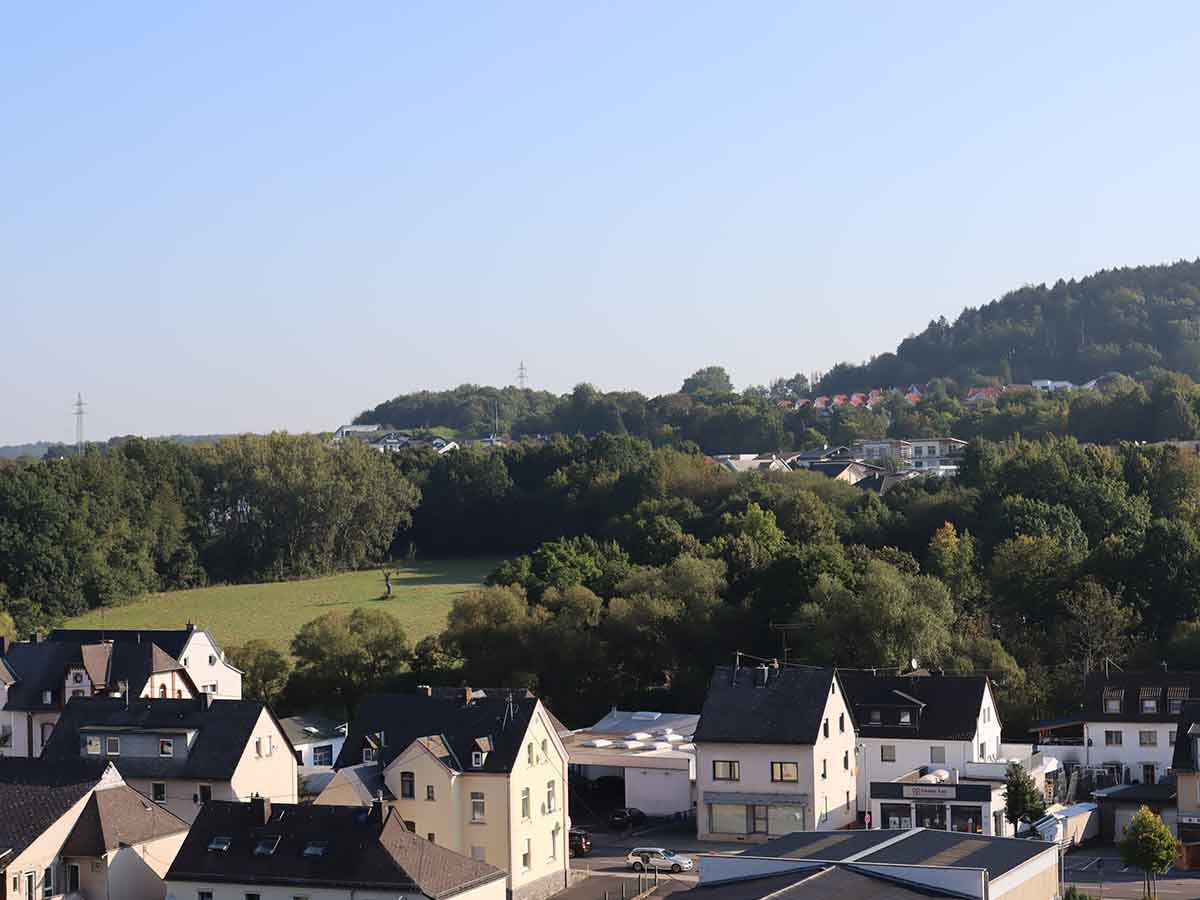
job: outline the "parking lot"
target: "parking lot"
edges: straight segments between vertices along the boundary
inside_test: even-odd
[[[1139,870],[1124,865],[1114,848],[1087,849],[1067,855],[1064,861],[1063,886],[1073,884],[1093,895],[1102,896],[1108,900],[1142,900],[1142,875]],[[1158,878],[1158,893],[1161,898],[1173,900],[1200,900],[1200,872],[1182,871],[1173,867]]]

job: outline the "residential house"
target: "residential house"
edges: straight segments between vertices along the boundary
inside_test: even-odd
[[[1117,785],[1093,791],[1092,797],[1098,806],[1100,825],[1100,839],[1107,843],[1118,843],[1126,838],[1133,817],[1143,806],[1160,816],[1172,832],[1176,832],[1178,801],[1176,784],[1168,781],[1158,783]]]
[[[957,466],[967,445],[966,441],[950,437],[938,437],[936,438],[915,438],[911,440],[912,458],[911,465],[916,469],[934,469]]]
[[[878,463],[894,458],[902,467],[912,466],[913,444],[906,440],[892,439],[881,439],[864,441],[855,446],[856,455],[867,462]]]
[[[720,454],[712,457],[717,464],[735,473],[779,471],[790,471],[789,466],[783,459],[773,454],[739,453],[741,454]]]
[[[755,666],[718,667],[713,675],[694,738],[697,755],[697,829],[700,840],[756,840],[808,829],[835,830],[851,824],[856,820],[855,802],[857,773],[854,717],[837,672],[830,668]]]
[[[857,794],[859,811],[867,811],[869,787],[872,782],[890,782],[920,767],[965,771],[967,763],[993,761],[1001,757],[1001,722],[990,680],[985,676],[947,676],[923,671],[902,676],[876,675],[868,671],[840,670],[840,677],[858,728],[858,766],[861,773]],[[1032,748],[1026,744],[1023,755],[1028,756]]]
[[[340,752],[345,740],[348,725],[319,715],[307,714],[280,719],[280,724],[291,743],[294,749],[298,765],[302,767],[327,767],[331,769]]]
[[[1085,679],[1082,708],[1076,713],[1037,723],[1033,729],[1040,732],[1039,743],[1058,744],[1052,749],[1066,765],[1105,774],[1110,784],[1155,783],[1163,779],[1172,765],[1178,722],[1184,704],[1190,699],[1200,699],[1200,673],[1152,671],[1114,672],[1094,672]]]
[[[699,715],[650,711],[624,711],[614,708],[593,726],[570,732],[562,738],[568,753],[570,773],[584,779],[619,778],[624,786],[624,804],[654,816],[669,816],[692,811],[695,804],[696,758],[693,738]]]
[[[170,900],[390,900],[397,898],[436,900],[505,900],[505,875],[500,869],[441,847],[409,831],[397,813],[384,814],[381,804],[363,809],[351,807],[280,804],[258,797],[246,803],[215,801],[202,809],[166,875]]]
[[[317,800],[318,804],[368,805],[382,793],[387,806],[399,813],[411,830],[448,849],[494,865],[508,873],[508,893],[517,900],[532,900],[562,891],[568,880],[568,754],[559,736],[557,723],[537,698],[524,693],[461,689],[451,697],[423,688],[412,694],[371,695],[361,703],[336,764],[337,774]]]
[[[1200,867],[1200,699],[1183,702],[1175,727],[1179,736],[1174,746],[1171,767],[1176,783],[1176,811],[1177,831],[1181,846],[1179,864],[1181,868],[1192,869]]]
[[[855,460],[814,462],[805,466],[809,471],[821,474],[834,480],[854,485],[863,480],[876,475],[885,474],[886,470],[882,467]]]
[[[257,794],[285,802],[297,801],[297,763],[292,746],[277,719],[262,702],[246,700],[213,700],[209,694],[197,700],[130,700],[126,698],[73,699],[68,703],[42,755],[44,759],[64,763],[90,758],[113,763],[129,785],[188,823],[194,820],[201,806],[211,800],[243,800]]]
[[[952,897],[973,900],[1056,900],[1061,894],[1059,875],[1060,850],[1056,843],[914,828],[906,830],[854,830],[833,834],[825,832],[802,832],[780,837],[738,854],[707,854],[699,857],[699,886],[678,897],[699,900],[828,900],[893,900],[910,897]]]
[[[790,454],[782,458],[791,469],[806,468],[815,463],[837,461],[844,461],[857,459],[854,453],[849,447],[843,445],[835,446],[822,445],[821,447]]]
[[[965,404],[974,406],[986,401],[995,402],[1004,391],[1004,386],[986,386],[982,387],[972,387],[968,389],[965,400]]]
[[[164,875],[187,833],[187,824],[126,785],[114,767],[97,761],[76,761],[68,764],[17,758],[0,760],[0,898],[27,900],[65,896],[95,900],[162,900],[165,893]]]
[[[71,699],[101,696],[124,696],[192,699],[198,695],[196,685],[181,664],[153,642],[115,644],[110,641],[82,642],[61,640],[9,643],[0,638],[0,652],[4,661],[4,675],[0,689],[0,755],[34,757],[40,754],[48,741],[65,706]]]
[[[360,439],[368,439],[376,433],[388,430],[383,426],[378,424],[368,425],[351,425],[339,426],[333,433],[330,440],[334,443],[339,443],[344,440],[353,438]]]
[[[1069,390],[1076,387],[1072,382],[1063,380],[1043,379],[1033,379],[1032,384],[1033,389],[1045,392],[1054,392],[1062,390]]]

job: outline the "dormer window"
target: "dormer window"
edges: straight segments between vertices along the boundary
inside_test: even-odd
[[[904,725],[911,725],[911,711],[907,710],[901,710],[899,713],[899,724]]]
[[[365,747],[362,751],[362,761],[365,763],[369,763],[375,761],[376,757],[376,749],[369,747]]]
[[[85,740],[86,753],[89,755],[99,755],[101,752],[101,739],[97,736],[87,736]]]
[[[120,737],[110,736],[106,738],[106,754],[112,756],[120,755]]]
[[[280,835],[270,835],[259,838],[255,844],[253,852],[254,856],[268,856],[273,855],[280,841]]]
[[[1110,714],[1119,714],[1121,711],[1121,702],[1119,698],[1106,698],[1104,702],[1104,712]]]
[[[159,744],[159,751],[160,757],[173,757],[174,753],[174,741],[171,739],[160,739]]]
[[[472,768],[481,768],[484,763],[484,753],[475,750],[472,754]]]
[[[232,842],[232,838],[227,836],[213,836],[210,840],[207,846],[208,851],[224,853],[230,849]]]
[[[881,714],[880,710],[874,709],[870,710],[869,717],[870,724],[881,724]]]
[[[1158,700],[1155,698],[1143,698],[1141,701],[1141,712],[1144,714],[1157,714],[1158,710]]]
[[[48,690],[42,692],[42,702],[44,705],[48,705],[52,703],[52,692]]]
[[[327,855],[329,845],[327,841],[309,841],[302,852],[303,856],[307,858],[319,858]]]

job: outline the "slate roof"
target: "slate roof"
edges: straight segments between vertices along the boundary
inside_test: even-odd
[[[1121,785],[1094,791],[1092,796],[1099,802],[1165,804],[1174,805],[1177,794],[1176,785],[1171,783],[1155,783],[1153,784],[1135,784]]]
[[[728,743],[811,744],[815,741],[831,685],[839,677],[833,669],[800,668],[786,667],[770,670],[766,687],[755,686],[759,670],[753,667],[720,666],[714,671],[694,737],[695,742]]]
[[[66,641],[18,642],[11,646],[5,661],[18,680],[10,690],[5,710],[39,710],[60,708],[65,700],[64,691],[68,689],[65,680],[68,667],[83,667],[93,682],[113,690],[120,681],[128,682],[130,694],[136,698],[143,690],[151,674],[172,671],[186,672],[176,659],[153,642],[106,645],[100,643],[88,644]],[[42,701],[45,690],[52,694],[49,704]]]
[[[131,845],[189,830],[187,823],[126,785],[98,788],[88,800],[61,851],[62,856],[95,858],[116,849],[122,844]]]
[[[115,644],[140,643],[154,643],[175,659],[180,659],[189,640],[196,629],[192,628],[172,629],[77,629],[60,628],[51,630],[45,639],[46,642],[98,643],[104,641],[111,641]],[[219,646],[209,632],[205,631],[215,646]]]
[[[1146,672],[1111,672],[1107,677],[1102,671],[1087,676],[1084,689],[1083,710],[1086,721],[1093,722],[1168,723],[1178,720],[1179,712],[1171,713],[1169,701],[1173,693],[1182,695],[1173,699],[1200,699],[1200,672],[1167,672],[1154,670]],[[1158,710],[1155,714],[1141,712],[1143,696],[1158,699]],[[1121,701],[1121,713],[1106,713],[1104,702],[1106,695]]]
[[[987,681],[987,676],[885,676],[859,671],[838,670],[862,737],[962,740],[970,741],[974,738]],[[913,725],[900,725],[899,720],[901,711],[908,711]],[[880,711],[881,724],[871,725],[871,709]]]
[[[838,866],[817,866],[784,875],[771,876],[742,881],[698,886],[686,892],[677,892],[676,900],[765,900],[768,896],[774,900],[828,900],[833,897],[842,900],[907,900],[911,898],[956,897],[961,895],[916,885],[902,884],[875,874]]]
[[[486,754],[483,767],[472,771],[506,773],[511,770],[538,702],[536,698],[514,696],[510,712],[508,698],[489,696],[463,703],[463,698],[453,699],[427,696],[422,693],[408,694],[377,694],[368,696],[360,705],[335,765],[338,769],[361,763],[365,737],[383,731],[385,744],[376,758],[383,767],[419,737],[440,736],[458,760],[469,761],[479,738],[491,738],[493,749]]]
[[[485,863],[468,858],[407,832],[398,814],[390,814],[384,823],[371,808],[316,805],[271,804],[267,823],[256,817],[255,804],[218,801],[205,804],[190,830],[167,875],[167,881],[277,885],[301,888],[355,888],[420,893],[433,900],[451,896],[478,885],[506,878],[505,873]],[[259,839],[277,835],[279,840],[273,854],[256,856],[254,849]],[[216,836],[229,837],[232,843],[226,852],[208,850],[209,842]],[[327,842],[324,856],[304,856],[304,849],[313,841]]]
[[[0,758],[0,846],[0,854],[7,850],[14,856],[22,852],[41,834],[95,787],[105,768],[104,763],[97,761],[76,761],[69,764],[52,764],[42,759]]]
[[[280,719],[280,723],[285,733],[294,745],[311,743],[334,738],[342,737],[344,733],[339,730],[343,723],[319,715],[305,714]],[[315,733],[306,729],[316,729]]]
[[[1192,732],[1192,728],[1200,721],[1200,699],[1183,703],[1181,711],[1179,716],[1171,769],[1175,771],[1194,772],[1198,770],[1198,760],[1194,758],[1195,748],[1195,736]]]
[[[77,698],[71,700],[63,712],[42,754],[44,759],[59,761],[80,759],[83,752],[83,734],[140,732],[151,734],[194,729],[197,733],[189,752],[171,757],[119,755],[110,759],[125,778],[198,778],[229,779],[253,735],[253,729],[265,707],[261,702],[249,700],[212,700],[210,708],[204,709],[204,700],[177,700],[169,699],[135,700],[127,707],[124,698]],[[291,754],[295,751],[283,736],[287,745],[281,749]]]

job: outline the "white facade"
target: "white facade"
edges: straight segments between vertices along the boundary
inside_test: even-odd
[[[394,900],[398,896],[395,891],[389,892],[382,889],[350,889],[315,888],[300,883],[291,886],[277,885],[206,883],[186,881],[169,881],[166,890],[166,900],[195,900],[207,891],[212,900],[242,900],[251,895],[257,896],[264,900],[295,900],[302,897],[306,900]],[[454,900],[505,900],[506,894],[505,880],[496,879],[453,895]],[[399,896],[410,897],[419,897],[423,895],[410,893]]]
[[[1176,723],[1118,722],[1085,722],[1084,727],[1084,742],[1082,747],[1054,747],[1052,751],[1066,759],[1069,751],[1072,757],[1078,755],[1080,763],[1085,766],[1119,769],[1118,775],[1122,781],[1126,779],[1143,783],[1155,783],[1163,779],[1171,766],[1176,736]]]
[[[337,758],[345,741],[345,734],[315,739],[310,742],[293,742],[298,764],[303,767],[313,767],[332,768],[333,763]]]
[[[814,744],[697,743],[697,831],[700,840],[760,840],[797,831],[841,829],[856,820],[857,768],[853,722],[836,676],[826,702]]]
[[[242,699],[242,672],[225,661],[224,653],[213,641],[207,631],[197,628],[186,643],[179,660],[201,692],[213,694],[216,699]]]

